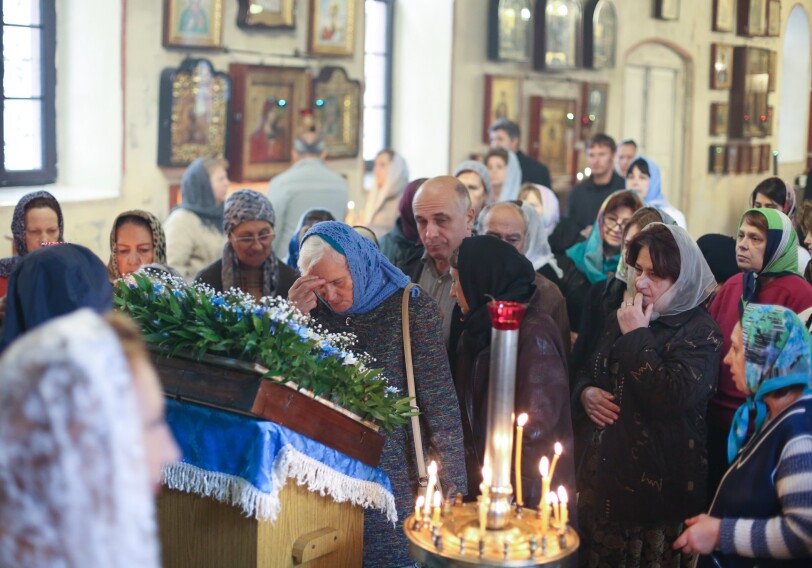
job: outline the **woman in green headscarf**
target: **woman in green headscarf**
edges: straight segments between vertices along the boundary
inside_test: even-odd
[[[740,320],[742,308],[751,302],[784,306],[799,314],[812,306],[812,286],[800,276],[797,261],[797,236],[791,221],[783,212],[767,208],[754,208],[746,211],[741,218],[736,242],[736,263],[743,272],[728,279],[718,292],[709,309],[710,313],[720,326],[723,336],[723,352],[730,350],[730,340],[734,327]],[[708,421],[709,490],[711,496],[729,464],[726,451],[728,434],[734,413],[744,401],[744,395],[736,388],[728,365],[721,364],[717,392],[709,404]]]
[[[728,449],[731,466],[722,479],[708,515],[702,514],[687,520],[688,527],[672,545],[686,553],[700,552],[699,566],[809,566],[812,555],[812,390],[809,383],[812,370],[812,339],[797,315],[785,307],[770,305],[748,304],[732,333],[730,350],[723,361],[730,369],[736,386],[747,398],[737,411],[729,436]],[[755,417],[752,438],[745,443],[751,416]]]

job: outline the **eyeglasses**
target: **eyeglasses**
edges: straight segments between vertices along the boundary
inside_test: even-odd
[[[241,246],[251,246],[255,241],[258,242],[263,246],[268,246],[271,242],[274,236],[274,232],[268,232],[266,233],[261,233],[258,235],[247,235],[233,238],[235,243]]]
[[[623,220],[621,221],[614,217],[605,217],[604,221],[604,225],[608,230],[612,231],[616,229],[623,230],[628,223],[628,219]]]

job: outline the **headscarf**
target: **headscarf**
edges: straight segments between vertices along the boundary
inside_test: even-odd
[[[470,171],[476,174],[481,178],[487,197],[485,203],[486,205],[492,202],[493,198],[493,190],[488,169],[486,165],[479,161],[475,160],[466,160],[457,165],[452,174],[455,178],[462,173]]]
[[[137,209],[123,212],[114,221],[110,236],[110,245],[111,253],[108,265],[108,270],[110,278],[114,280],[122,277],[119,269],[116,252],[117,242],[117,226],[119,221],[122,217],[133,216],[144,219],[149,224],[152,235],[154,250],[153,263],[166,264],[166,241],[163,229],[161,223],[156,216],[146,211]]]
[[[141,417],[133,387],[133,376],[115,332],[97,314],[85,309],[52,321],[20,339],[0,359],[0,524],[0,555],[4,566],[76,567],[81,566],[156,567],[160,565],[154,503],[147,469]]]
[[[510,201],[518,199],[518,196],[521,185],[522,172],[520,163],[515,153],[510,150],[505,149],[508,155],[508,160],[506,167],[504,179],[499,197],[499,201]]]
[[[797,205],[797,197],[794,188],[781,178],[774,177],[765,179],[756,189],[758,189],[763,184],[768,184],[776,182],[783,183],[785,190],[785,201],[782,207],[781,211],[785,214],[792,220],[795,216]],[[751,206],[755,208],[755,196],[761,192],[754,191],[751,196]],[[770,192],[770,189],[765,190]],[[762,195],[766,195],[763,192]]]
[[[6,315],[0,341],[0,352],[6,349],[17,337],[50,320],[85,307],[91,308],[98,313],[105,313],[113,308],[113,293],[107,269],[99,258],[84,246],[73,244],[62,244],[55,246],[41,248],[27,255],[19,263],[17,268],[9,277]]]
[[[324,220],[335,220],[333,215],[329,210],[318,208],[311,208],[304,212],[300,218],[295,231],[291,238],[288,248],[289,255],[286,263],[292,268],[298,269],[299,245],[299,236],[307,221],[314,219],[319,219],[317,222]]]
[[[716,287],[715,279],[697,244],[685,229],[676,225],[670,225],[663,223],[651,223],[644,227],[638,234],[651,230],[654,226],[664,226],[670,231],[678,247],[680,256],[680,272],[675,282],[655,301],[651,317],[652,321],[664,316],[670,316],[680,314],[697,307],[709,297]]]
[[[639,209],[643,205],[638,194],[630,190],[621,190],[612,193],[604,200],[599,210],[592,230],[587,240],[577,243],[566,250],[566,255],[574,262],[576,266],[587,278],[591,284],[605,280],[608,274],[617,270],[620,257],[619,252],[607,258],[604,253],[603,231],[604,215],[607,206],[614,197],[625,192],[633,196]]]
[[[761,279],[766,276],[781,276],[791,274],[799,275],[798,267],[797,236],[791,221],[785,214],[774,209],[766,208],[753,208],[745,211],[738,226],[740,230],[744,220],[744,215],[750,212],[756,212],[761,214],[766,218],[768,226],[762,269],[757,272],[745,271],[743,275],[743,292],[741,300],[740,310],[748,303],[757,300],[760,287]]]
[[[736,240],[728,235],[716,234],[707,234],[702,236],[697,240],[697,244],[706,260],[717,282],[722,283],[741,271],[736,262]]]
[[[799,385],[804,387],[803,394],[811,394],[810,377],[812,373],[812,339],[800,318],[791,310],[782,306],[750,304],[745,307],[741,322],[745,364],[745,382],[750,395],[735,413],[728,439],[728,461],[732,462],[745,441],[749,427],[749,417],[753,410],[755,415],[754,432],[760,431],[767,415],[767,406],[763,399],[766,394],[785,387]]]
[[[182,201],[178,208],[186,209],[195,213],[205,225],[220,231],[223,225],[224,204],[216,202],[209,174],[205,167],[203,158],[198,158],[191,163],[184,172],[181,184]]]
[[[616,279],[628,284],[629,278],[629,269],[626,264],[625,258],[621,255],[615,274]],[[644,207],[656,211],[659,215],[662,223],[669,225],[677,225],[678,223],[669,215],[661,209],[654,207]],[[639,227],[640,230],[645,227]],[[633,282],[633,274],[631,279]]]
[[[324,240],[335,250],[346,257],[349,271],[353,282],[353,303],[349,309],[340,313],[349,315],[364,314],[372,311],[393,294],[407,286],[410,281],[408,277],[391,263],[370,240],[362,236],[349,226],[336,220],[316,224],[310,228],[302,239],[302,243],[312,236],[316,235]]]
[[[535,291],[535,271],[531,262],[511,245],[495,237],[487,235],[464,238],[459,248],[457,267],[460,288],[469,308],[468,314],[464,316],[463,325],[469,339],[477,352],[490,344],[491,330],[490,318],[487,305],[492,300],[514,301],[527,304]]]
[[[406,239],[416,244],[420,242],[420,237],[413,211],[413,200],[417,191],[428,178],[420,178],[410,182],[404,190],[399,203],[400,223],[401,232]]]
[[[20,259],[28,253],[25,236],[25,218],[27,206],[35,199],[46,199],[50,201],[52,209],[56,212],[59,231],[58,242],[64,242],[64,228],[63,217],[60,204],[53,195],[46,191],[36,191],[25,195],[20,200],[15,207],[12,218],[11,227],[16,256],[0,259],[0,277],[8,277]]]
[[[525,238],[525,255],[531,262],[535,270],[538,270],[546,264],[551,264],[556,273],[560,272],[547,239],[547,235],[544,230],[542,219],[531,205],[527,203],[523,203],[521,207],[527,226]]]
[[[268,222],[272,228],[275,224],[275,214],[272,204],[264,194],[248,189],[241,189],[229,195],[225,202],[223,222],[223,232],[228,236],[241,223],[259,220]],[[237,275],[239,271],[239,259],[228,239],[224,247],[221,270],[222,284],[224,291],[237,286]],[[261,267],[262,277],[262,296],[272,295],[276,292],[279,275],[278,261],[271,246],[270,254]]]
[[[543,185],[538,184],[534,184],[539,190],[542,198],[543,212],[543,219],[542,217],[544,231],[547,237],[551,234],[557,225],[560,219],[560,204],[557,196],[551,189]]]
[[[408,182],[408,169],[404,158],[397,153],[392,151],[387,177],[383,185],[379,187],[375,186],[367,194],[364,208],[359,222],[366,226],[373,226],[377,224],[372,222],[377,214],[381,211],[388,202],[401,195]],[[391,225],[387,230],[391,229]]]
[[[647,206],[653,206],[662,209],[671,206],[667,199],[662,192],[662,182],[660,170],[656,163],[649,159],[641,155],[636,155],[630,163],[630,171],[635,161],[642,159],[647,163],[649,171],[649,188],[646,196],[644,200]]]

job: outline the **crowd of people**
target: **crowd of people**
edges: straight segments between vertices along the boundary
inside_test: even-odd
[[[28,194],[16,206],[11,227],[15,254],[0,261],[3,328],[0,341],[0,563],[12,565],[100,565],[108,563],[104,540],[120,530],[144,567],[157,563],[152,499],[134,490],[124,500],[66,487],[53,468],[85,462],[93,475],[122,475],[121,482],[142,491],[160,479],[160,466],[178,458],[164,422],[154,374],[132,327],[112,312],[111,282],[153,263],[219,291],[238,288],[256,298],[279,295],[329,331],[354,333],[360,349],[373,356],[394,387],[406,393],[410,364],[427,453],[439,463],[442,488],[477,499],[484,462],[491,334],[487,306],[491,299],[518,301],[528,306],[519,331],[515,413],[526,413],[522,470],[525,507],[536,507],[542,497],[536,463],[560,441],[564,449],[554,482],[578,498],[571,518],[581,537],[579,566],[686,566],[697,558],[706,566],[807,565],[812,557],[812,262],[812,201],[798,203],[794,189],[776,176],[756,185],[734,235],[708,234],[696,240],[687,232],[685,215],[669,203],[659,167],[631,141],[596,133],[585,146],[591,175],[568,191],[564,208],[552,189],[549,168],[521,152],[518,125],[502,119],[491,126],[491,149],[481,160],[469,159],[433,177],[409,180],[405,158],[392,149],[381,150],[374,161],[374,184],[353,220],[360,225],[346,225],[348,184],[326,165],[323,139],[311,131],[295,140],[292,168],[271,180],[267,195],[250,189],[228,192],[227,161],[196,159],[183,174],[182,201],[162,224],[151,212],[129,209],[113,220],[107,267],[89,249],[65,242],[60,204],[45,191]],[[409,514],[420,481],[410,424],[388,434],[380,466],[392,481],[400,523]],[[379,513],[365,514],[364,566],[412,566],[401,523],[394,527]],[[35,405],[58,399],[60,413],[36,415]],[[81,342],[96,346],[89,358],[77,347]],[[103,522],[122,514],[133,523]],[[34,362],[45,346],[44,364]]]

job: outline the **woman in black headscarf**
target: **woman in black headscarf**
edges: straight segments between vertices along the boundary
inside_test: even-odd
[[[555,442],[561,442],[565,447],[553,486],[564,485],[570,495],[575,495],[573,449],[566,357],[558,327],[542,309],[540,294],[534,283],[535,273],[532,263],[512,246],[494,237],[486,235],[466,238],[451,259],[452,288],[451,295],[455,297],[463,315],[463,328],[452,363],[456,388],[461,405],[468,475],[469,498],[476,495],[484,460],[490,355],[491,325],[487,304],[493,299],[527,303],[527,310],[520,326],[516,373],[515,414],[527,413],[529,418],[524,434],[522,475],[526,506],[533,507],[538,504],[541,490],[538,466],[541,456],[552,454]]]

